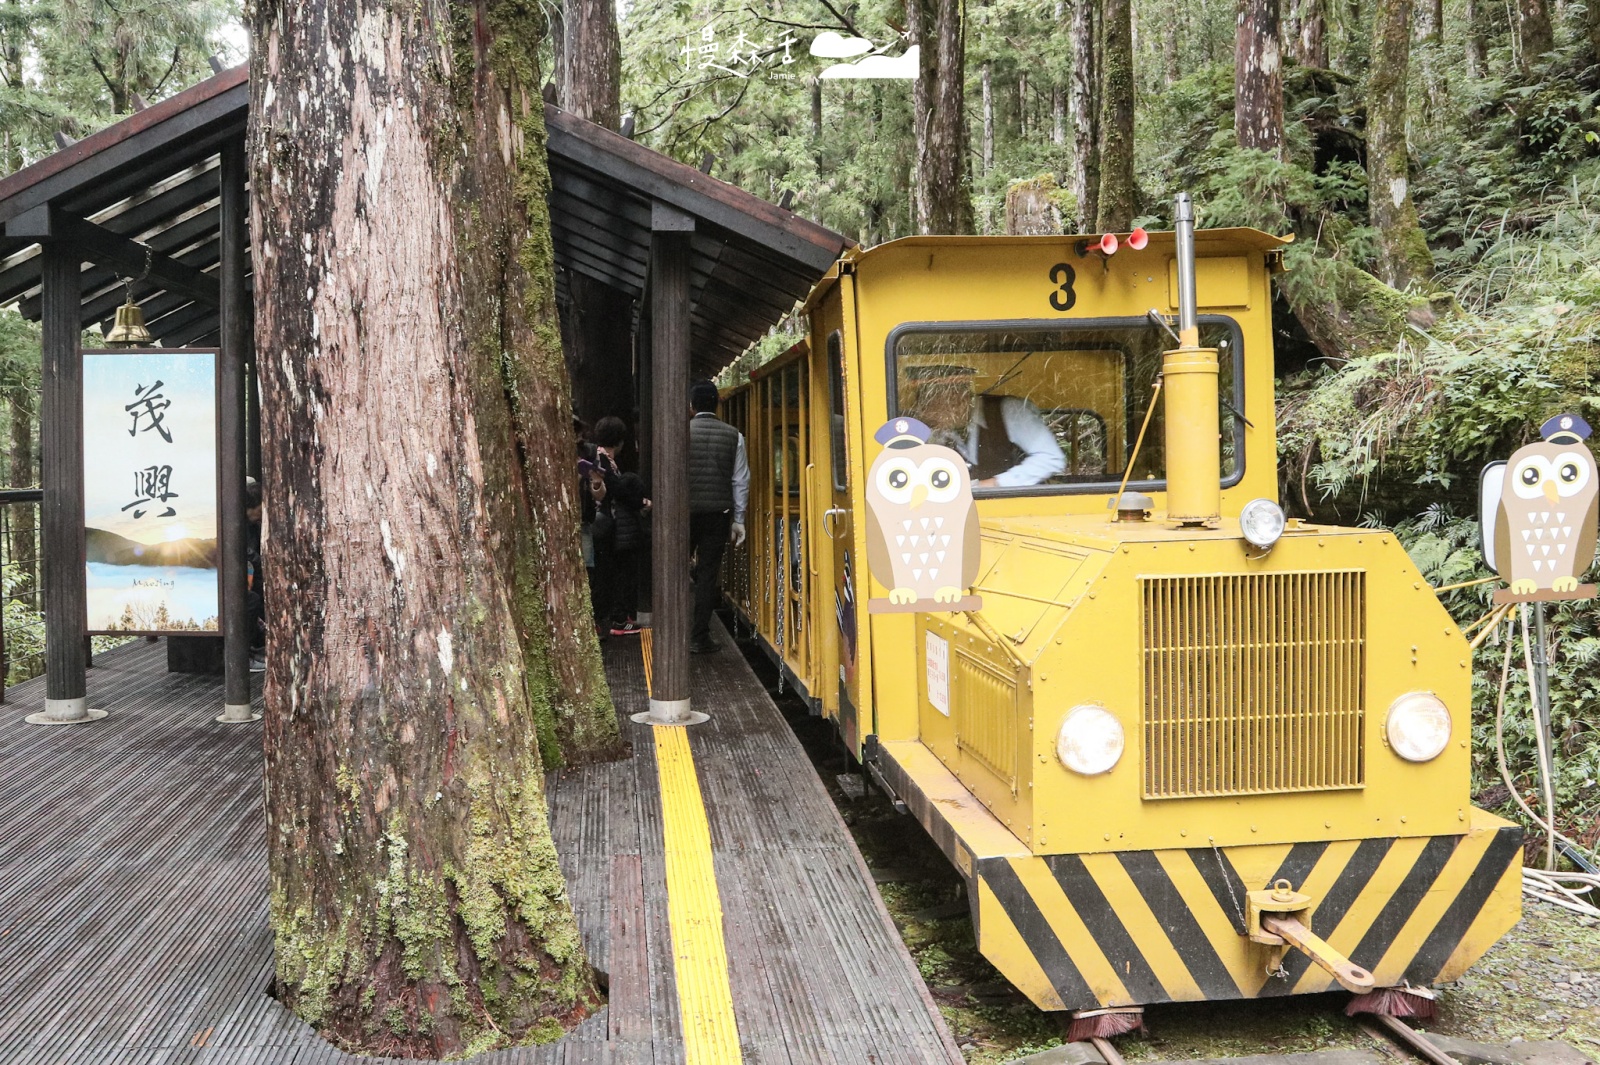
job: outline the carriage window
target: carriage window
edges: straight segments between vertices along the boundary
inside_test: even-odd
[[[827,336],[827,353],[829,380],[830,445],[833,482],[835,490],[845,490],[848,486],[848,469],[846,447],[842,336],[841,331],[835,330]]]
[[[934,430],[933,442],[956,448],[969,462],[975,487],[1068,491],[1109,490],[1120,481],[1152,395],[1152,387],[1171,337],[1144,319],[1103,319],[1069,323],[933,323],[900,326],[890,334],[891,413],[916,417]],[[1218,348],[1222,471],[1224,485],[1235,482],[1242,472],[1240,336],[1236,323],[1222,315],[1201,317],[1201,345]],[[1157,489],[1165,478],[1164,407],[1158,403],[1129,484]]]

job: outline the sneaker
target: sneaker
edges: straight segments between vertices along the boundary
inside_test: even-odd
[[[251,657],[248,670],[252,673],[263,673],[266,669],[266,662],[263,656],[256,655]]]
[[[613,625],[608,632],[612,636],[627,636],[639,634],[642,630],[636,623],[630,620],[620,625]]]
[[[699,655],[716,653],[719,649],[719,646],[713,639],[707,638],[703,640],[691,641],[689,648],[691,654]]]

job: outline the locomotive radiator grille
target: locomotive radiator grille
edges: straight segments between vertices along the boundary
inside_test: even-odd
[[[1363,784],[1362,744],[1365,619],[1364,572],[1347,570],[1265,574],[1143,578],[1144,699],[1143,704],[1144,796],[1151,799],[1275,793],[1350,788]]]
[[[990,666],[957,650],[952,656],[953,667],[951,701],[957,746],[1001,779],[1015,792],[1017,788],[1017,688],[1014,678],[1003,675]]]

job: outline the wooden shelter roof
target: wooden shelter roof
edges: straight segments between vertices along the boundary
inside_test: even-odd
[[[219,153],[222,144],[245,135],[248,112],[247,68],[241,64],[160,102],[1,180],[0,305],[15,304],[26,318],[39,319],[41,261],[37,237],[68,232],[84,251],[82,325],[109,327],[125,292],[118,276],[149,275],[133,287],[149,328],[163,345],[210,345],[218,341]],[[647,289],[652,212],[662,207],[692,218],[692,370],[706,377],[732,360],[796,305],[850,242],[846,238],[608,130],[549,106],[550,202],[559,294],[571,274],[585,274],[640,302]]]

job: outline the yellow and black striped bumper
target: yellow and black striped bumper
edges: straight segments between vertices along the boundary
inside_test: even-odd
[[[1284,879],[1311,897],[1310,924],[1332,947],[1375,975],[1377,985],[1438,983],[1455,979],[1516,923],[1520,913],[1521,828],[1473,809],[1464,834],[1235,847],[1037,856],[1011,845],[971,807],[919,786],[917,768],[900,765],[908,752],[889,749],[879,760],[883,774],[967,879],[980,951],[1043,1010],[1180,1001],[1246,998],[1325,991],[1338,986],[1331,976],[1291,950],[1277,969],[1274,949],[1250,941],[1244,934],[1246,893]]]

